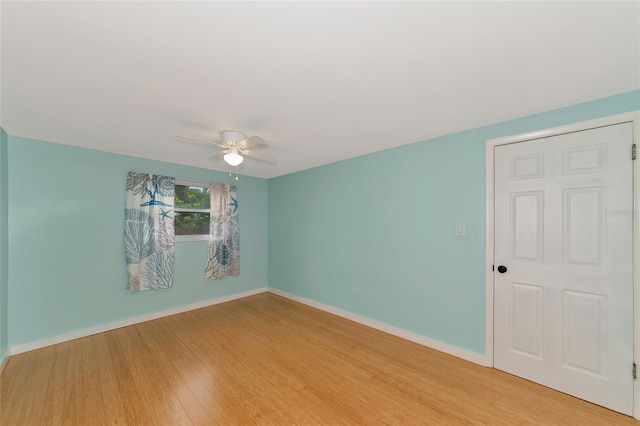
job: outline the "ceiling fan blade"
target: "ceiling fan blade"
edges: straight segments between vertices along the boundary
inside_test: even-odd
[[[254,148],[258,146],[265,145],[266,145],[266,141],[262,138],[258,136],[254,135],[253,135],[237,143],[238,147],[245,149]]]
[[[224,151],[221,151],[209,157],[210,160],[215,160],[223,158],[223,156],[228,152]]]
[[[265,163],[271,164],[275,164],[278,160],[265,154],[260,153],[250,150],[242,150],[242,155],[252,158]]]
[[[204,140],[190,137],[181,135],[176,135],[178,138],[191,141],[202,143],[209,145],[214,145],[214,146],[222,148],[224,146],[216,142]]]

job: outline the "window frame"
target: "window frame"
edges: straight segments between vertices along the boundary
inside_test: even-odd
[[[209,241],[209,233],[204,234],[180,235],[175,234],[175,243],[182,242],[205,241]],[[180,178],[176,178],[174,184],[176,186],[192,186],[208,188],[212,183]],[[179,208],[175,206],[175,194],[174,196],[174,217],[176,212],[183,212],[210,213],[210,209],[201,209]],[[174,228],[175,226],[175,218],[174,220]]]

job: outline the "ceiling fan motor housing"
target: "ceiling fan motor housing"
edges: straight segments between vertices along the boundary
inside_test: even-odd
[[[228,143],[237,143],[246,139],[246,137],[243,133],[235,131],[222,131],[221,134],[223,144]]]

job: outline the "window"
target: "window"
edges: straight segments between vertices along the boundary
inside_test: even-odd
[[[175,229],[176,241],[195,241],[208,240],[209,236],[210,208],[209,184],[197,182],[186,181],[177,179],[175,185],[175,196],[174,207]]]

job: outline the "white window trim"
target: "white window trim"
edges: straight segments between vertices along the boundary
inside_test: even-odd
[[[175,235],[175,243],[187,242],[204,241],[208,241],[210,236],[209,234],[199,234],[195,235]],[[211,183],[179,178],[175,178],[175,185],[188,186],[192,186],[209,187]],[[199,209],[182,209],[182,211],[187,211],[191,210],[197,212],[203,211]],[[174,214],[176,209],[174,204]]]

